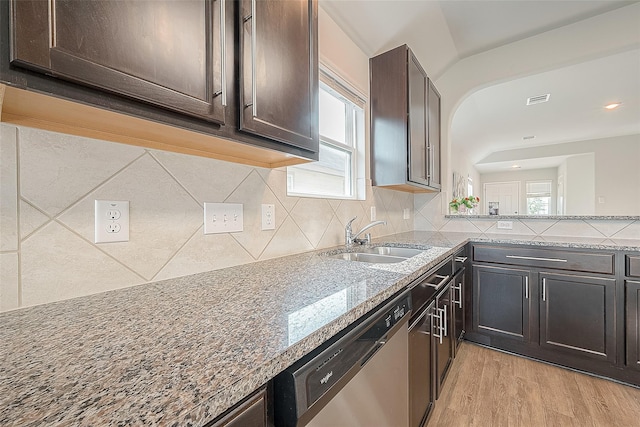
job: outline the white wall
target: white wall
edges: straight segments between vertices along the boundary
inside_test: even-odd
[[[637,47],[637,33],[640,20],[640,3],[629,6],[494,49],[461,60],[448,69],[435,83],[442,97],[443,176],[448,177],[443,183],[444,198],[451,198],[451,160],[455,154],[451,152],[451,142],[449,131],[456,110],[461,102],[473,92],[494,84],[580,62]],[[428,69],[430,64],[422,64]]]
[[[595,215],[595,155],[592,153],[571,156],[566,159],[565,180],[565,215]]]
[[[579,203],[573,203],[565,213],[573,215],[640,215],[640,168],[638,164],[640,160],[640,134],[573,142],[497,152],[483,159],[482,163],[503,162],[511,163],[540,158],[560,156],[573,156],[591,153],[595,156],[593,167],[589,166],[589,170],[594,175],[584,181],[585,188],[581,188],[580,180],[575,180],[575,174],[581,174],[579,170],[574,168],[572,186],[565,191],[566,196],[576,201],[580,199],[573,194],[589,194],[589,198],[595,198],[595,204],[593,208],[590,202],[583,212],[579,212],[578,207],[583,205]]]
[[[548,180],[552,181],[552,191],[550,213],[555,215],[556,209],[556,190],[557,176],[558,172],[557,168],[545,168],[543,169],[521,170],[517,170],[502,172],[481,174],[479,192],[481,198],[483,197],[482,192],[485,184],[495,182],[513,182],[515,181],[519,183],[519,190],[520,198],[518,206],[518,212],[525,215],[527,211],[526,196],[526,181],[537,181]],[[484,208],[484,202],[479,205]],[[487,214],[485,211],[480,214]]]

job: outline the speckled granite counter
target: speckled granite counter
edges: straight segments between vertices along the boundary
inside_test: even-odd
[[[411,232],[379,239],[399,245],[425,245],[434,247],[423,254],[398,264],[385,266],[343,261],[321,256],[320,251],[251,264],[0,314],[0,425],[202,425],[221,413],[269,380],[286,367],[398,291],[468,240],[640,251],[640,242],[630,241],[628,245],[600,245],[596,242],[531,241],[526,238],[447,233]]]

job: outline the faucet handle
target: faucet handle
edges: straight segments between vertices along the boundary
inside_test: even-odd
[[[345,227],[347,229],[351,229],[351,226],[353,222],[357,219],[357,216],[353,217],[351,220],[350,219],[347,223]]]

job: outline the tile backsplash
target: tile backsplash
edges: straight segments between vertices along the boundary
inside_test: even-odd
[[[376,207],[378,219],[388,220],[387,226],[371,228],[372,235],[377,236],[413,230],[413,219],[403,220],[403,208],[413,210],[413,194],[367,186],[366,201],[290,197],[286,196],[286,171],[282,169],[265,169],[210,159],[154,150],[5,124],[0,124],[1,205],[0,252],[0,311],[4,311],[190,274],[337,245],[343,243],[345,223],[354,216],[359,217],[354,224],[357,229],[368,223],[371,205]],[[121,243],[94,244],[94,203],[96,199],[130,201],[130,241]],[[243,203],[244,232],[203,235],[203,202]],[[276,229],[261,231],[261,207],[262,203],[275,204]]]
[[[640,220],[583,220],[528,219],[514,220],[512,230],[497,230],[497,220],[481,218],[445,218],[446,201],[443,193],[413,194],[367,186],[365,201],[291,197],[286,196],[286,169],[268,169],[96,140],[0,123],[0,312],[134,285],[343,244],[345,223],[356,215],[355,229],[359,229],[369,222],[371,206],[376,206],[377,218],[387,220],[387,226],[371,228],[371,234],[380,236],[413,230],[465,232],[475,236],[512,235],[534,240],[587,238],[603,243],[640,242]],[[130,201],[130,241],[121,243],[94,244],[94,203],[96,199]],[[243,203],[244,232],[203,235],[203,206],[204,202]],[[276,230],[261,231],[261,204],[275,204]],[[410,209],[411,219],[403,220],[403,209]]]

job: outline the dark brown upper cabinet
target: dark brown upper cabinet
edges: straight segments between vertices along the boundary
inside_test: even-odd
[[[240,5],[240,92],[239,113],[241,130],[294,145],[304,149],[317,150],[319,138],[318,120],[319,100],[317,21],[317,2],[308,0],[278,1],[241,0]]]
[[[0,91],[6,93],[0,103],[1,121],[84,136],[210,157],[264,167],[280,167],[319,159],[317,0],[241,0],[156,0],[152,1],[124,0],[83,1],[73,0],[11,0],[0,4]]]
[[[404,45],[370,59],[371,135],[371,172],[373,185],[393,188],[398,190],[414,192],[426,192],[441,191],[440,156],[440,95],[415,56],[407,46]]]
[[[218,123],[224,123],[224,109],[227,97],[224,46],[226,36],[225,19],[225,0],[189,1],[160,0],[154,1],[95,1],[57,0],[53,2],[12,0],[12,48],[11,63],[34,69],[48,74]]]

